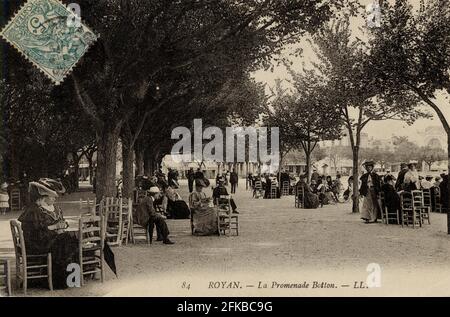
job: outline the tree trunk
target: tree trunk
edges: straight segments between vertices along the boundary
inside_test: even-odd
[[[98,148],[97,157],[96,191],[97,200],[99,201],[104,197],[115,197],[117,193],[115,180],[116,178],[116,158],[120,129],[120,125],[113,128],[109,127],[105,127],[100,135],[97,135]]]
[[[353,167],[353,192],[352,201],[353,199],[352,212],[355,213],[359,213],[359,148],[360,147],[356,146],[352,149]]]
[[[136,171],[137,175],[144,175],[145,171],[144,166],[144,151],[140,146],[136,145],[135,147],[136,161]]]
[[[307,183],[310,184],[311,180],[311,152],[305,151],[306,163],[306,175]]]
[[[123,185],[122,193],[122,197],[126,198],[130,198],[133,196],[134,182],[133,168],[134,156],[134,147],[130,146],[130,142],[124,138],[122,146],[122,158],[123,164],[122,187]]]

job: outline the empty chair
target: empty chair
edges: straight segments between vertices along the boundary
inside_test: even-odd
[[[413,209],[414,207],[416,213],[419,213],[421,222],[422,224],[426,219],[428,222],[429,225],[430,223],[430,215],[431,207],[429,206],[425,206],[423,192],[419,190],[414,190],[416,191],[412,191],[413,201]]]
[[[414,207],[413,208],[413,203],[412,194],[408,192],[402,192],[400,195],[401,208],[402,214],[402,227],[406,224],[408,227],[410,224],[415,228],[418,222],[420,227],[422,224],[420,213],[416,213],[416,211]]]
[[[268,198],[272,199],[276,199],[277,197],[277,184],[274,180],[271,184],[270,191],[270,197]]]
[[[239,235],[239,219],[238,214],[232,214],[231,201],[230,203],[231,197],[228,195],[221,195],[216,201],[216,205],[218,208],[218,218],[219,236],[222,232],[225,235],[231,235],[233,230],[236,232],[236,235]]]
[[[22,283],[25,296],[27,293],[28,280],[33,279],[47,279],[49,288],[52,292],[53,288],[52,273],[52,257],[50,253],[37,255],[27,255],[23,233],[21,225],[17,220],[11,220],[10,223],[11,230],[16,258],[16,278],[18,289]]]
[[[12,295],[11,280],[10,265],[9,261],[4,259],[0,259],[0,281],[3,281],[3,287],[1,283],[0,286],[0,291],[4,290],[10,297]]]
[[[305,190],[306,189],[302,186],[295,186],[295,207],[298,208],[304,208]]]
[[[104,245],[103,222],[101,216],[86,216],[81,217],[79,220],[79,255],[80,273],[81,277],[80,281],[82,286],[84,283],[84,276],[89,275],[95,276],[98,272],[102,283],[104,280],[104,256],[103,251]]]
[[[148,228],[140,226],[134,219],[134,215],[136,210],[137,207],[138,209],[138,204],[133,204],[132,209],[132,213],[130,219],[131,223],[130,224],[130,237],[133,244],[135,244],[139,242],[140,241],[144,241],[148,244],[151,244],[152,240],[149,234],[148,229]],[[153,232],[152,235],[153,237]]]
[[[96,213],[96,206],[97,206],[96,202],[96,198],[92,199],[86,198],[88,199],[84,200],[81,197],[80,199],[80,203],[79,207],[80,211],[83,211],[82,214],[90,214],[95,215]]]
[[[128,232],[129,220],[130,212],[129,214],[129,209],[123,210],[123,203],[121,198],[106,197],[102,205],[102,217],[105,217],[104,222],[105,231],[104,232],[106,240],[110,246],[121,246],[125,239],[126,243],[128,238],[123,236],[124,229],[125,225],[128,228],[124,231]]]
[[[438,187],[434,187],[434,191],[435,195],[434,196],[434,200],[435,212],[442,213],[443,210],[441,202],[441,195],[440,188]]]
[[[12,188],[10,194],[10,206],[11,212],[17,212],[21,211],[22,207],[21,193],[19,188]]]

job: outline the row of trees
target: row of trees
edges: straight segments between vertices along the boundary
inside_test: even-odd
[[[305,117],[309,116],[308,109],[314,109],[312,117],[317,120],[315,126],[308,129],[316,132],[318,127],[327,126],[326,132],[343,128],[350,141],[353,163],[354,188],[358,188],[358,178],[360,163],[361,133],[368,123],[375,120],[402,120],[412,124],[418,118],[431,116],[421,106],[425,103],[435,110],[443,124],[446,131],[450,133],[449,125],[442,111],[436,103],[436,96],[443,91],[450,92],[450,5],[449,1],[430,0],[421,2],[421,7],[416,9],[406,0],[397,0],[392,4],[386,1],[382,3],[381,10],[382,22],[380,27],[362,29],[362,35],[356,36],[350,26],[350,18],[347,14],[328,23],[312,36],[311,43],[318,59],[308,68],[304,67],[301,73],[292,72],[295,90],[288,98],[282,94],[273,101],[273,113],[275,118],[283,110],[289,120],[285,124],[285,131],[296,131],[298,119],[295,114]],[[353,212],[359,212],[358,191],[353,198]],[[298,142],[304,142],[304,136],[299,132],[295,132],[291,135],[301,135],[301,140],[295,140],[293,145],[298,147]],[[317,133],[314,140],[331,138]],[[286,144],[292,144],[289,133],[285,133]],[[306,97],[306,105],[301,108]]]
[[[97,196],[115,196],[116,155],[119,139],[122,143],[124,194],[129,195],[133,184],[132,164],[136,163],[137,173],[150,172],[171,149],[170,132],[177,126],[191,126],[193,118],[203,118],[203,125],[225,126],[238,117],[241,123],[253,124],[265,101],[264,88],[252,80],[249,75],[254,70],[269,67],[286,45],[298,42],[304,35],[313,33],[345,6],[355,7],[353,0],[280,1],[268,0],[225,1],[189,0],[183,1],[147,0],[79,0],[83,20],[100,35],[99,40],[82,59],[72,75],[60,87],[55,87],[29,64],[13,49],[5,45],[6,72],[1,94],[5,128],[2,132],[7,144],[4,152],[4,171],[7,176],[17,177],[26,172],[32,179],[43,176],[58,176],[69,164],[66,158],[69,153],[80,153],[93,144],[97,151]],[[20,1],[10,1],[7,16],[11,16],[18,9]]]

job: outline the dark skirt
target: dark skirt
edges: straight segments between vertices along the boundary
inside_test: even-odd
[[[170,215],[172,219],[190,219],[190,210],[188,206],[185,201],[181,200],[175,201],[168,200],[167,210]]]

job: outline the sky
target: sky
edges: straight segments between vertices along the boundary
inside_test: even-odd
[[[368,133],[370,137],[377,139],[385,139],[389,138],[393,135],[404,136],[409,136],[411,141],[417,140],[419,133],[424,131],[428,126],[438,126],[443,127],[435,112],[428,106],[424,106],[424,109],[428,111],[433,117],[429,119],[420,119],[410,126],[404,122],[395,120],[379,121],[372,121],[365,127],[364,132]],[[254,73],[254,78],[258,81],[267,84],[268,87],[274,87],[276,79],[281,79],[286,87],[291,86],[288,82],[291,78],[288,72],[284,66],[275,66],[274,72],[261,70]],[[301,71],[304,63],[308,69],[310,63],[315,60],[315,55],[309,44],[305,41],[297,45],[304,50],[302,57],[298,58],[290,57],[288,52],[292,49],[287,47],[283,56],[289,58],[293,63],[294,70]],[[448,120],[450,120],[450,98],[447,94],[443,93],[438,96],[436,101]],[[361,18],[350,21],[356,36],[362,37],[357,29],[365,23],[364,18]],[[370,4],[374,0],[361,0],[360,3],[364,5]],[[409,0],[417,8],[420,0]]]

